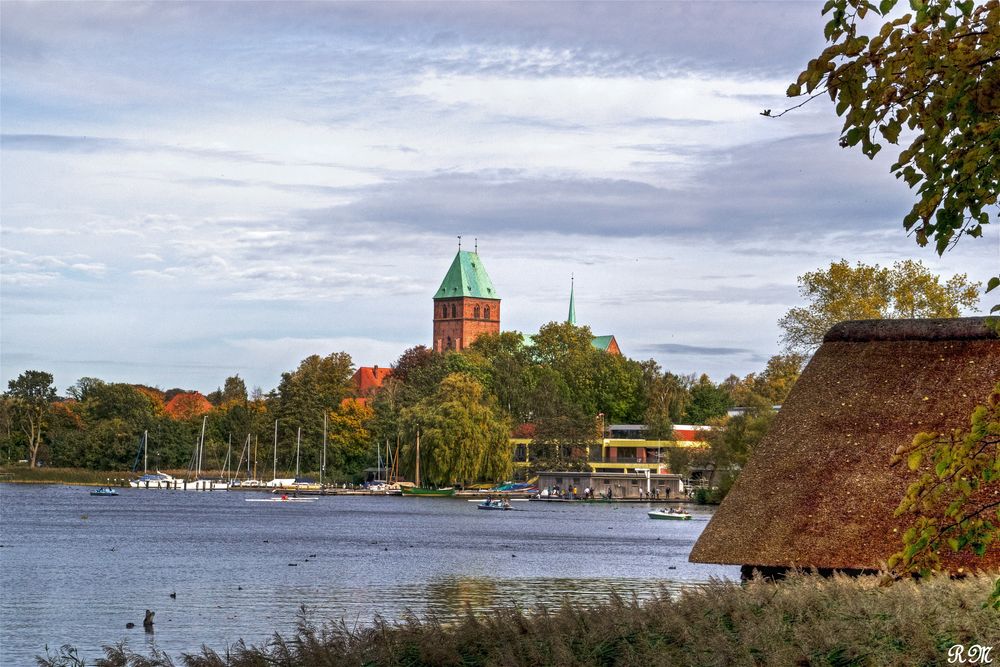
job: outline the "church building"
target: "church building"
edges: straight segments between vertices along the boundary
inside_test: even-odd
[[[477,253],[459,250],[433,299],[434,306],[433,321],[433,348],[435,352],[466,349],[479,335],[500,333],[500,299]]]

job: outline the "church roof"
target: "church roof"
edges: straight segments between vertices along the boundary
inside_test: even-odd
[[[980,317],[951,319],[858,321],[840,323],[831,329],[775,417],[774,421],[689,555],[692,562],[846,569],[876,569],[901,547],[901,537],[912,519],[893,515],[908,486],[917,477],[904,465],[889,465],[895,451],[920,432],[947,432],[956,427],[968,428],[972,408],[987,400],[1000,375],[1000,341]],[[992,548],[981,559],[965,552],[941,551],[942,567],[949,571],[1000,566],[1000,549]]]
[[[438,299],[465,297],[473,297],[500,300],[490,278],[477,253],[459,250],[456,255],[445,277],[433,298]]]
[[[614,335],[604,335],[602,336],[594,336],[591,342],[593,347],[602,351],[607,351],[609,347],[614,339]]]

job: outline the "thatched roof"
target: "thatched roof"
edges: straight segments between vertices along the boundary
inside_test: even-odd
[[[981,317],[943,320],[892,320],[844,322],[833,327],[797,382],[773,424],[691,552],[692,562],[769,566],[847,569],[877,569],[900,547],[901,535],[912,519],[892,516],[913,476],[905,464],[890,467],[889,460],[899,445],[911,442],[915,433],[967,427],[973,407],[985,401],[1000,378],[1000,341]],[[941,553],[944,568],[1000,567],[1000,553],[994,548],[983,560],[967,554]]]

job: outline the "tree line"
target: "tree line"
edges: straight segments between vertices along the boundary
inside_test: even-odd
[[[801,356],[776,356],[761,373],[716,383],[707,376],[680,375],[665,371],[653,360],[637,361],[594,349],[590,328],[551,322],[530,337],[514,331],[481,337],[465,351],[438,354],[421,345],[406,350],[392,366],[392,374],[374,396],[359,396],[351,381],[355,366],[347,352],[308,356],[293,370],[282,374],[277,387],[266,393],[259,387],[249,391],[239,374],[227,378],[221,388],[204,396],[195,391],[113,382],[84,376],[60,395],[49,372],[28,369],[10,382],[0,401],[0,457],[8,463],[26,459],[28,464],[126,471],[136,462],[143,433],[148,433],[149,468],[180,470],[189,467],[205,421],[205,469],[221,469],[229,451],[232,470],[241,456],[256,462],[258,478],[270,478],[276,450],[278,476],[294,469],[297,448],[301,472],[318,473],[322,464],[325,414],[327,479],[357,479],[365,467],[375,465],[376,446],[398,453],[401,473],[411,476],[416,464],[416,436],[421,434],[421,472],[426,483],[443,484],[505,479],[512,475],[510,437],[515,430],[528,431],[540,465],[559,462],[570,465],[573,454],[599,440],[601,426],[616,423],[648,423],[651,437],[671,439],[674,423],[704,424],[724,416],[729,408],[756,395],[761,404],[779,403],[799,372]]]

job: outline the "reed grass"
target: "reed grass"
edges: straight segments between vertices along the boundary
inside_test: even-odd
[[[240,641],[220,653],[206,647],[175,662],[162,652],[142,657],[125,645],[105,646],[105,657],[93,663],[101,667],[301,667],[350,665],[421,666],[642,666],[774,666],[815,665],[903,666],[947,664],[947,649],[955,644],[993,646],[1000,653],[1000,614],[983,606],[992,588],[992,578],[983,575],[957,580],[941,577],[883,585],[879,577],[847,578],[797,574],[778,584],[756,581],[743,585],[718,581],[671,596],[663,590],[654,599],[641,602],[616,596],[590,607],[568,601],[555,608],[523,609],[511,606],[487,615],[468,614],[458,622],[446,623],[438,619],[410,617],[394,624],[378,617],[368,627],[350,627],[343,622],[319,625],[308,622],[303,614],[296,632],[287,638],[275,634],[270,641],[254,647]],[[38,659],[41,667],[62,667],[82,662],[60,662],[58,656]]]
[[[59,484],[93,486],[118,485],[124,485],[131,476],[129,472],[119,471],[98,471],[80,468],[60,468],[52,467],[30,468],[26,466],[5,466],[0,468],[0,482],[24,483],[29,484]]]

